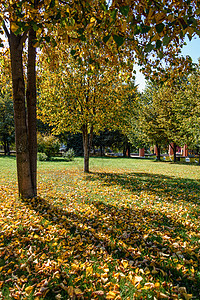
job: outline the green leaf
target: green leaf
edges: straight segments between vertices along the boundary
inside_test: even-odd
[[[49,7],[52,8],[55,6],[55,0],[52,0],[50,3]]]
[[[82,36],[79,36],[80,40],[85,41],[86,41],[86,37],[84,35],[80,35]]]
[[[117,19],[116,18],[117,10],[115,9],[113,10],[112,10],[110,14],[113,20]]]
[[[164,46],[168,46],[168,45],[170,42],[171,38],[169,36],[165,35],[163,39],[163,44]]]
[[[99,48],[100,48],[100,42],[99,41],[95,41],[96,46]]]
[[[74,56],[76,52],[77,51],[72,49],[70,53],[71,53],[72,56]]]
[[[187,22],[190,26],[192,24],[196,26],[197,26],[197,22],[195,18],[194,17],[190,17],[187,21]]]
[[[155,26],[157,32],[160,33],[162,32],[164,28],[164,24],[162,23],[160,23]]]
[[[38,27],[36,23],[35,22],[32,26],[34,31],[37,31],[39,27]]]
[[[144,51],[147,53],[152,51],[154,47],[154,45],[150,43],[148,44],[146,45],[148,46],[146,46]]]
[[[134,35],[139,34],[141,30],[140,26],[136,25],[134,28]]]
[[[101,3],[101,8],[105,11],[103,12],[107,12],[108,8],[107,4],[105,4]]]
[[[45,41],[49,43],[50,41],[50,37],[49,36],[45,36],[44,39],[47,40]]]
[[[103,37],[104,44],[105,43],[108,41],[111,36],[112,35],[107,35]]]
[[[89,64],[92,64],[96,61],[91,58],[89,58]]]
[[[129,6],[121,6],[123,7],[119,7],[121,8],[119,9],[121,13],[125,16],[127,16],[129,11]]]
[[[150,31],[149,30],[152,28],[149,26],[147,26],[142,24],[140,27],[141,27],[141,31],[142,33],[146,33]]]
[[[124,37],[123,36],[113,35],[113,38],[115,42],[116,42],[119,47],[124,43]]]
[[[157,40],[156,43],[156,49],[159,49],[161,47],[162,43],[160,40]]]
[[[161,60],[164,56],[163,52],[159,52],[158,55],[158,56]]]
[[[62,13],[58,12],[55,18],[56,20],[60,20],[61,18],[61,14]]]
[[[84,28],[80,28],[76,31],[81,35],[82,35],[84,31]]]

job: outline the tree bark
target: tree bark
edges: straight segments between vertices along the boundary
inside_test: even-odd
[[[103,150],[103,146],[101,144],[100,149],[100,156],[103,157],[104,155]]]
[[[157,144],[156,143],[157,151],[157,160],[160,161],[160,153],[161,147]]]
[[[175,142],[173,146],[174,162],[176,162],[176,149],[177,147]]]
[[[35,31],[31,28],[29,31],[28,49],[28,53],[27,76],[27,88],[26,92],[27,110],[28,131],[29,149],[30,163],[31,179],[35,197],[37,194],[37,141],[36,118],[36,49],[33,45],[35,38],[36,40],[36,35]]]
[[[25,87],[23,69],[23,60],[22,62],[23,47],[22,36],[18,35],[17,37],[11,30],[9,40],[11,59],[12,78],[13,92],[14,113],[15,129],[16,154],[17,162],[17,170],[18,184],[19,196],[23,198],[32,198],[35,196],[31,178],[30,161],[28,139],[28,135],[26,114],[25,97]]]
[[[126,145],[124,145],[123,150],[123,157],[126,157]]]
[[[83,141],[84,157],[84,171],[85,173],[89,173],[89,144],[88,133],[88,129],[87,124],[85,125],[83,125],[82,128]]]
[[[8,139],[6,144],[7,146],[7,155],[10,156],[10,147]]]

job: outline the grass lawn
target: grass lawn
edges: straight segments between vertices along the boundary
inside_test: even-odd
[[[60,159],[50,162],[38,162],[38,198],[31,201],[23,201],[17,198],[16,169],[15,158],[0,157],[0,288],[0,299],[123,299],[187,299],[200,299],[200,167],[196,165],[153,161],[144,159],[106,158],[90,158],[90,174],[83,174],[83,158],[76,158],[74,162],[65,162]]]

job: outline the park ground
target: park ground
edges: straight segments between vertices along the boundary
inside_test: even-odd
[[[90,174],[83,174],[83,158],[77,158],[71,162],[64,162],[61,158],[50,162],[39,162],[38,171],[38,199],[24,201],[17,198],[16,165],[15,158],[0,157],[0,299],[126,299],[200,299],[200,167],[194,164],[162,162],[144,159],[112,158],[90,158]]]

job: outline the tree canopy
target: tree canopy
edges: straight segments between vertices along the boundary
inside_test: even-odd
[[[71,48],[61,44],[56,50],[53,56],[56,54],[56,66],[52,65],[52,56],[46,56],[44,52],[40,58],[41,63],[39,67],[40,71],[39,80],[40,89],[39,104],[39,116],[43,122],[47,122],[54,127],[54,132],[58,134],[68,131],[75,133],[82,132],[86,145],[92,144],[87,139],[89,133],[91,139],[93,132],[97,133],[105,128],[116,128],[121,125],[125,109],[129,109],[125,101],[130,91],[127,86],[126,82],[130,80],[130,72],[126,68],[126,63],[124,62],[125,68],[116,64],[110,63],[106,60],[107,54],[104,50],[94,49],[95,45],[89,45],[87,52],[83,41],[78,45],[79,49],[83,48],[81,55],[81,60],[76,58],[71,55]],[[87,146],[84,151],[85,157],[88,152]],[[94,57],[99,57],[97,66]],[[85,170],[90,170],[86,166]]]

